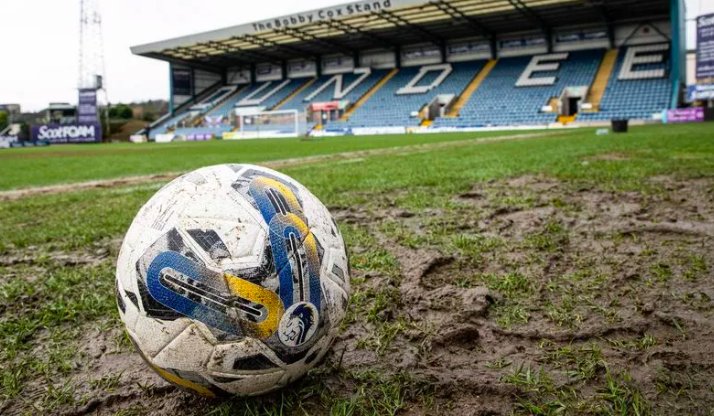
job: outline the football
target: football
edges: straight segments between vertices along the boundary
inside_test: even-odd
[[[223,392],[239,395],[259,395],[281,387],[299,378],[319,362],[329,350],[346,311],[350,290],[348,260],[345,245],[337,225],[325,206],[301,184],[287,176],[266,168],[249,165],[218,165],[197,170],[179,177],[162,188],[142,207],[128,230],[119,255],[116,273],[116,292],[119,311],[129,336],[148,365],[167,381],[199,394],[211,397]]]

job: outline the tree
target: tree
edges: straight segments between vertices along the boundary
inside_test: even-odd
[[[148,122],[153,122],[157,120],[157,118],[156,114],[150,111],[145,111],[143,115],[142,120]]]
[[[4,130],[8,125],[9,123],[9,118],[7,112],[1,111],[0,112],[0,131]]]
[[[124,104],[117,104],[119,105],[112,106],[109,111],[109,119],[120,119],[127,120],[133,118],[133,110],[128,106]]]

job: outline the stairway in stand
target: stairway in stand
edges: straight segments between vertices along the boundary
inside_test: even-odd
[[[571,123],[575,121],[577,116],[576,115],[570,116],[560,115],[558,118],[558,122],[563,124],[564,125],[570,124]]]
[[[350,116],[366,102],[378,91],[392,78],[397,74],[398,70],[396,68],[391,71],[384,76],[380,81],[371,88],[346,111],[340,119],[341,121],[345,121],[349,120]]]
[[[587,100],[592,106],[592,112],[596,112],[599,111],[600,104],[607,88],[608,84],[617,61],[618,53],[618,49],[611,49],[604,56],[589,92]]]
[[[307,81],[301,86],[294,91],[282,100],[272,108],[269,110],[274,111],[279,110],[283,105],[290,101],[296,96],[314,83],[318,78],[312,78]]]
[[[461,109],[467,104],[471,97],[478,89],[482,83],[488,76],[497,64],[498,60],[492,60],[494,59],[488,61],[482,69],[473,79],[458,98],[451,108],[446,116],[447,117],[453,118],[458,116]]]

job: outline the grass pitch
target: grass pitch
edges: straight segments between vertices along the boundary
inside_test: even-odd
[[[153,143],[138,145],[129,143],[117,144],[75,145],[54,146],[47,148],[22,148],[5,150],[0,153],[0,190],[131,176],[188,171],[210,165],[239,161],[249,163],[348,152],[391,148],[474,138],[474,134],[461,133],[445,135],[376,136],[342,138],[338,140],[324,139],[299,140],[295,139],[275,139],[236,141],[182,142],[166,144]],[[478,134],[476,138],[483,138],[513,135],[513,131]]]
[[[294,140],[158,145],[107,145],[0,151],[0,190],[187,170],[208,164],[264,161],[365,150],[388,149],[380,152],[313,160],[280,169],[308,186],[331,209],[342,229],[351,252],[353,287],[350,312],[335,347],[325,363],[292,387],[267,397],[208,402],[182,392],[155,377],[134,353],[121,330],[113,297],[113,267],[122,236],[139,207],[161,186],[160,182],[31,196],[0,202],[0,414],[333,414],[707,414],[714,405],[712,300],[714,296],[714,128],[713,124],[637,127],[628,135],[595,136],[593,129],[580,129],[526,139],[485,143],[479,139],[508,133],[325,139],[311,143]]]

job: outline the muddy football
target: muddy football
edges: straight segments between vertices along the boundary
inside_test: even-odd
[[[303,186],[286,176],[272,170],[248,165],[220,165],[191,172],[167,184],[141,208],[124,239],[117,266],[117,302],[129,336],[148,365],[167,381],[202,395],[213,397],[222,392],[244,395],[261,394],[285,385],[298,378],[322,359],[330,347],[345,312],[349,295],[349,277],[345,246],[336,223],[322,203]]]

